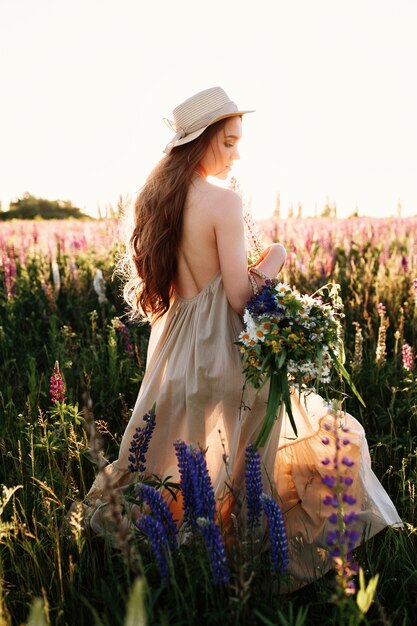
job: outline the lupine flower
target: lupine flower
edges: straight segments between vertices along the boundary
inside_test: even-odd
[[[415,368],[415,362],[414,351],[412,346],[405,342],[402,347],[402,354],[403,368],[408,371],[413,371]]]
[[[147,537],[153,553],[154,553],[158,568],[162,579],[167,580],[169,576],[168,556],[169,552],[169,543],[165,528],[159,520],[149,515],[143,514],[135,523],[136,527]]]
[[[60,290],[61,285],[61,281],[58,263],[54,259],[51,263],[51,267],[53,283],[55,296],[57,296]]]
[[[353,478],[346,474],[355,463],[347,455],[340,453],[342,446],[347,447],[350,442],[346,435],[340,436],[337,416],[332,410],[334,417],[333,429],[330,424],[324,424],[327,431],[332,430],[335,438],[335,455],[333,459],[333,473],[325,475],[322,479],[323,484],[330,488],[331,492],[325,495],[323,499],[323,505],[335,510],[328,515],[328,522],[336,527],[328,531],[326,539],[330,554],[333,559],[336,570],[336,579],[338,591],[337,599],[341,599],[345,595],[355,593],[355,585],[352,577],[358,570],[357,564],[352,562],[352,551],[360,537],[357,531],[351,527],[359,518],[355,511],[345,511],[344,507],[356,505],[357,500],[346,490],[353,484]],[[341,426],[340,431],[344,433],[348,432],[347,426]]]
[[[188,445],[179,440],[174,442],[181,482],[181,488],[183,499],[183,507],[185,519],[193,528],[197,528],[197,518],[202,517],[213,521],[215,513],[215,502],[214,493],[204,456],[201,451],[197,449],[192,445]]]
[[[385,318],[386,308],[382,303],[379,303],[377,309],[378,307],[378,313],[380,317],[380,324],[378,334],[378,338],[376,350],[376,359],[375,359],[377,366],[381,367],[386,361],[387,352],[386,351],[386,330],[387,326]]]
[[[14,246],[11,245],[8,250],[8,252],[3,253],[2,260],[2,264],[4,272],[4,290],[6,294],[7,300],[11,300],[16,294],[16,264],[15,257]]]
[[[219,529],[217,525],[213,521],[203,517],[198,517],[196,521],[207,548],[212,572],[212,580],[213,584],[227,584],[229,581],[229,569],[227,566],[226,556]]]
[[[152,436],[155,425],[155,404],[148,413],[143,416],[143,420],[146,424],[142,427],[137,427],[129,448],[129,452],[131,453],[128,458],[130,464],[128,468],[130,472],[144,472],[146,468],[146,453],[148,449],[150,440]]]
[[[181,481],[181,487],[183,502],[184,517],[193,529],[200,531],[207,548],[212,569],[213,583],[227,583],[229,577],[224,550],[219,530],[214,522],[215,508],[215,501],[213,489],[203,453],[192,445],[188,445],[178,439],[174,444]]]
[[[351,364],[353,371],[358,372],[362,369],[363,355],[363,341],[362,330],[358,322],[353,322],[356,329],[355,334],[355,343],[354,356],[353,360]]]
[[[51,376],[50,383],[50,387],[51,401],[54,403],[60,402],[64,402],[65,398],[65,388],[62,376],[59,367],[58,361],[56,361],[54,367],[53,372]]]
[[[177,549],[177,529],[170,510],[167,504],[158,491],[154,488],[143,483],[139,483],[136,490],[136,498],[141,502],[145,502],[151,508],[152,514],[162,525],[164,527],[169,545],[171,549]]]
[[[99,303],[103,303],[107,301],[107,298],[105,292],[105,282],[103,276],[102,269],[96,269],[96,271],[93,282],[93,286],[95,291],[98,296]]]
[[[271,570],[280,574],[286,573],[289,561],[288,554],[288,545],[285,527],[281,510],[274,500],[266,494],[262,494],[261,499],[261,504],[267,518],[271,553]]]
[[[119,330],[122,336],[123,343],[125,351],[129,354],[130,357],[133,357],[134,353],[133,347],[130,336],[129,330],[125,324],[118,318],[117,318],[116,322],[118,330]]]
[[[259,453],[251,443],[246,449],[245,458],[246,463],[245,470],[246,500],[247,498],[247,521],[248,527],[252,530],[260,525],[260,518],[262,510],[261,501],[260,499],[262,494],[262,484],[261,469]]]

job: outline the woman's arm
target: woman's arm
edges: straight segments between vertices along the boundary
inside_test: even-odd
[[[212,214],[221,274],[227,297],[231,306],[240,315],[253,293],[248,277],[247,253],[242,210],[242,202],[239,195],[229,190],[219,190],[219,195]],[[271,244],[257,263],[257,268],[272,278],[276,276],[285,262],[286,255],[285,250],[280,244]],[[254,275],[257,284],[261,286],[265,281]]]

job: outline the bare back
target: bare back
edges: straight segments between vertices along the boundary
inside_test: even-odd
[[[185,299],[191,299],[201,292],[210,281],[220,272],[229,303],[235,311],[241,314],[252,292],[248,279],[247,256],[241,199],[235,192],[212,185],[197,175],[189,188],[183,216],[183,227],[182,238],[178,252],[178,270],[174,286],[178,295]],[[261,270],[271,277],[275,276],[284,264],[286,254],[284,248],[279,244],[270,244],[256,263]]]
[[[183,225],[182,238],[178,253],[178,270],[174,288],[180,296],[187,299],[192,298],[202,290],[220,270],[220,262],[217,247],[213,211],[217,203],[221,203],[223,190],[209,183],[197,176],[190,186],[187,197],[183,218]]]

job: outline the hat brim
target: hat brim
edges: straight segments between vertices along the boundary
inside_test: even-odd
[[[255,110],[244,110],[240,111],[236,111],[225,113],[221,115],[217,116],[208,124],[202,128],[187,135],[182,138],[168,144],[164,150],[164,153],[168,154],[174,148],[183,145],[192,141],[198,137],[210,126],[216,122],[226,118],[240,116],[247,113],[255,112]]]

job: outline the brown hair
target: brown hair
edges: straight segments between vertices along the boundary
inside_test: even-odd
[[[188,143],[173,148],[170,153],[160,160],[147,179],[136,199],[134,209],[134,224],[128,247],[128,255],[130,270],[130,276],[123,289],[123,297],[131,309],[130,318],[135,319],[144,315],[153,318],[160,317],[168,310],[172,293],[172,286],[177,270],[177,253],[182,234],[183,213],[189,187],[192,178],[213,137],[223,128],[228,117],[211,125],[196,139]]]

